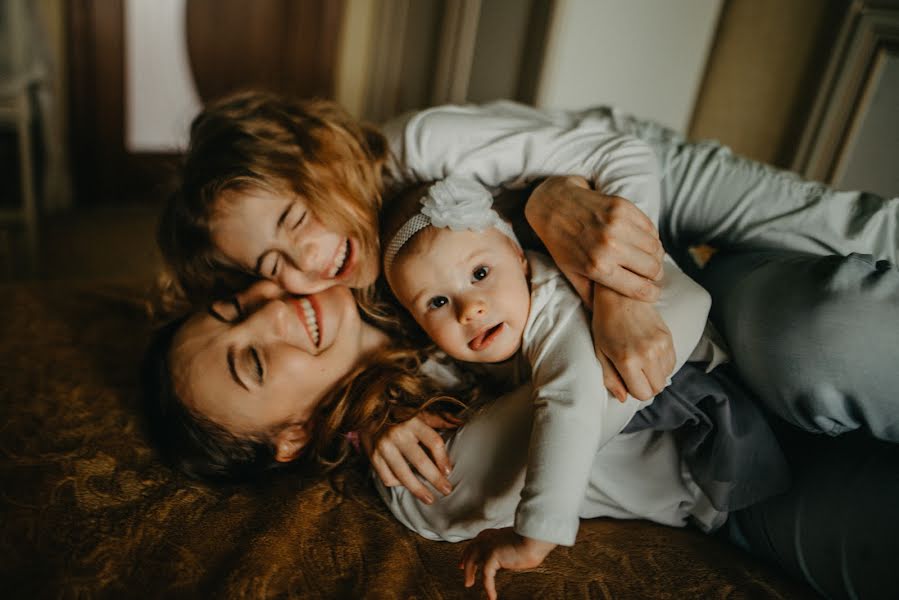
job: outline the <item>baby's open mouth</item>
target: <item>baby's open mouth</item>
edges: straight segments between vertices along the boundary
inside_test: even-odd
[[[469,341],[468,347],[476,352],[484,349],[490,345],[502,331],[505,326],[504,322],[500,322],[500,323],[481,332],[476,337]]]

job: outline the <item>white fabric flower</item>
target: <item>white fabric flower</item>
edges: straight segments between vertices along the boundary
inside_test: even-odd
[[[433,226],[440,228],[449,228],[454,231],[461,231],[465,230],[482,231],[496,224],[499,219],[498,214],[492,209],[493,197],[487,189],[473,180],[459,177],[450,177],[431,186],[426,197],[421,200],[422,208],[420,212],[429,218]]]

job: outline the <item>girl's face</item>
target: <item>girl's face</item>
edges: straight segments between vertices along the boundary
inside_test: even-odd
[[[303,297],[285,296],[272,282],[260,282],[236,297],[234,301],[215,303],[208,312],[196,315],[186,322],[176,336],[169,356],[176,392],[190,408],[237,435],[268,433],[276,443],[279,459],[291,460],[308,439],[308,422],[319,402],[348,373],[359,364],[363,356],[387,342],[384,334],[361,320],[352,294],[347,287],[334,286],[321,293]],[[290,435],[286,454],[282,455],[279,435],[289,430]]]
[[[480,232],[427,228],[410,242],[414,245],[398,257],[389,272],[388,281],[397,298],[436,344],[453,358],[470,362],[499,362],[509,358],[519,349],[530,306],[530,294],[527,279],[527,263],[520,249],[507,237],[493,228]]]
[[[378,262],[376,256],[363,256],[361,244],[354,238],[328,229],[309,209],[303,199],[297,196],[275,194],[261,189],[227,190],[217,198],[211,223],[211,235],[213,243],[226,262],[240,269],[276,282],[286,291],[293,294],[315,294],[336,285],[359,288],[372,284],[377,276]]]

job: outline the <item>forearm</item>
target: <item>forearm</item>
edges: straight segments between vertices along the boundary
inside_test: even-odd
[[[670,332],[676,358],[673,372],[677,371],[687,360],[702,336],[708,317],[711,304],[711,298],[707,291],[683,272],[669,255],[665,255],[663,262],[664,275],[660,283],[660,299],[651,306],[658,314]],[[594,311],[599,311],[603,318],[626,328],[629,318],[629,313],[635,303],[645,306],[643,302],[629,298],[613,290],[594,283]]]

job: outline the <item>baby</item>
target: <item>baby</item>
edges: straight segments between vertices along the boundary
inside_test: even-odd
[[[470,179],[449,178],[426,189],[416,188],[388,205],[384,215],[384,274],[393,293],[440,350],[504,391],[530,381],[534,408],[525,479],[512,528],[484,531],[465,551],[466,586],[474,584],[476,568],[483,567],[485,587],[493,598],[493,578],[498,568],[523,569],[537,566],[557,544],[574,544],[583,500],[599,450],[619,434],[682,429],[678,436],[680,447],[669,445],[666,460],[675,465],[683,460],[711,510],[706,516],[692,515],[701,528],[711,530],[720,524],[720,516],[780,492],[788,485],[788,470],[774,438],[751,397],[714,367],[727,359],[710,328],[703,329],[711,303],[707,294],[699,296],[678,314],[668,314],[668,323],[678,330],[676,350],[680,367],[674,377],[675,383],[656,397],[656,402],[641,402],[629,396],[620,402],[605,388],[601,363],[596,359],[587,315],[578,296],[552,261],[540,253],[523,251],[511,227],[493,209],[491,192]],[[637,468],[631,477],[602,481],[602,492],[610,503],[626,509],[640,504],[641,472]],[[672,277],[674,262],[666,256],[663,286],[672,298],[695,284],[686,277]],[[638,515],[665,523],[677,523],[677,517],[664,511]],[[633,449],[638,463],[646,449]],[[735,429],[733,421],[746,424]]]
[[[396,297],[439,348],[454,359],[473,365],[486,376],[513,387],[529,380],[533,382],[535,411],[525,485],[516,511],[514,529],[490,537],[483,549],[465,560],[472,582],[475,563],[484,564],[485,572],[493,559],[504,568],[526,568],[538,565],[557,544],[573,545],[579,524],[579,509],[596,451],[626,426],[642,404],[630,396],[620,403],[604,387],[601,367],[595,356],[588,318],[576,293],[549,259],[538,253],[523,251],[511,228],[492,208],[492,196],[485,188],[469,179],[451,178],[432,185],[423,198],[410,194],[388,206],[383,264],[385,277]]]

